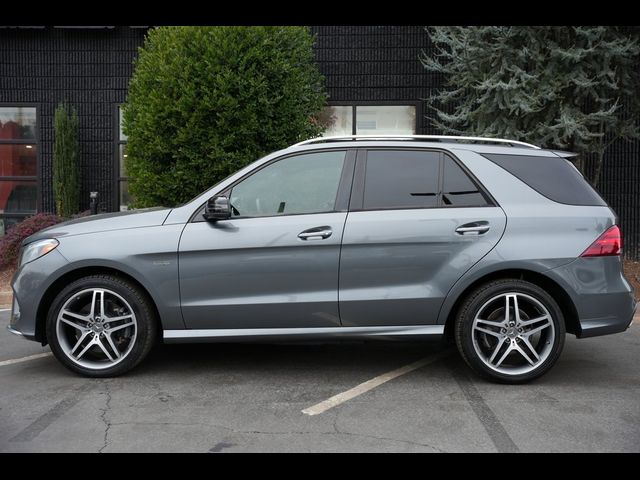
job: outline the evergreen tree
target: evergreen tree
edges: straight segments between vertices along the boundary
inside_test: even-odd
[[[64,104],[59,104],[55,111],[54,118],[54,135],[55,133],[53,156],[53,185],[56,210],[57,214],[62,217],[69,217],[79,212],[79,165],[78,161],[79,149],[79,120],[76,110],[71,106]]]
[[[435,55],[421,54],[421,61],[428,71],[444,75],[444,88],[429,98],[436,113],[433,124],[446,133],[501,137],[531,142],[548,148],[566,149],[595,157],[595,168],[591,181],[598,185],[604,153],[613,142],[621,138],[630,139],[640,137],[638,118],[640,110],[640,47],[638,29],[617,27],[564,27],[548,26],[511,27],[481,26],[477,27],[440,27],[426,28],[435,48]],[[585,168],[581,159],[577,167]]]

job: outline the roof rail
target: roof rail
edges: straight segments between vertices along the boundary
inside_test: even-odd
[[[308,145],[311,144],[338,141],[361,140],[411,140],[434,141],[452,141],[479,142],[505,144],[515,146],[522,146],[535,149],[540,149],[540,147],[527,143],[509,139],[461,136],[420,135],[411,135],[380,134],[376,135],[349,135],[337,136],[319,137],[303,141],[296,144],[294,146]]]

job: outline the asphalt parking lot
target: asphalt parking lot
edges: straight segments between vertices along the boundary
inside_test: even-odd
[[[9,312],[0,312],[0,452],[159,452],[170,451],[201,452],[453,452],[464,451],[491,452],[640,452],[640,328],[638,320],[624,334],[581,340],[568,335],[564,353],[553,370],[534,383],[523,386],[492,385],[472,375],[452,348],[439,343],[372,343],[261,345],[232,344],[160,345],[142,365],[124,377],[101,380],[85,379],[69,372],[49,355],[26,359],[49,350],[13,336],[5,330]],[[338,400],[324,401],[339,394]]]

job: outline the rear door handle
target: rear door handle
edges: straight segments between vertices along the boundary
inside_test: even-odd
[[[316,227],[308,229],[298,234],[298,238],[305,240],[313,240],[326,239],[332,235],[332,231],[331,227],[327,226],[323,226],[319,227]]]
[[[475,222],[463,225],[455,229],[456,233],[463,235],[478,235],[486,233],[490,228],[488,222],[484,221],[478,221],[480,222]]]

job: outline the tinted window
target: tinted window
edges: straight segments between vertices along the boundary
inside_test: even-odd
[[[241,182],[232,189],[230,202],[235,209],[234,215],[254,217],[325,212],[332,211],[334,208],[346,152],[341,151],[315,153],[286,158],[265,167]]]
[[[443,205],[460,206],[485,206],[488,204],[484,196],[475,184],[456,162],[448,156],[444,156],[443,194],[442,197]]]
[[[363,209],[429,207],[438,206],[439,165],[440,153],[434,152],[371,150],[367,155]]]
[[[502,167],[541,194],[554,201],[565,204],[576,205],[606,206],[606,204],[598,194],[589,184],[574,166],[567,160],[561,157],[490,154],[482,154],[487,158]]]

